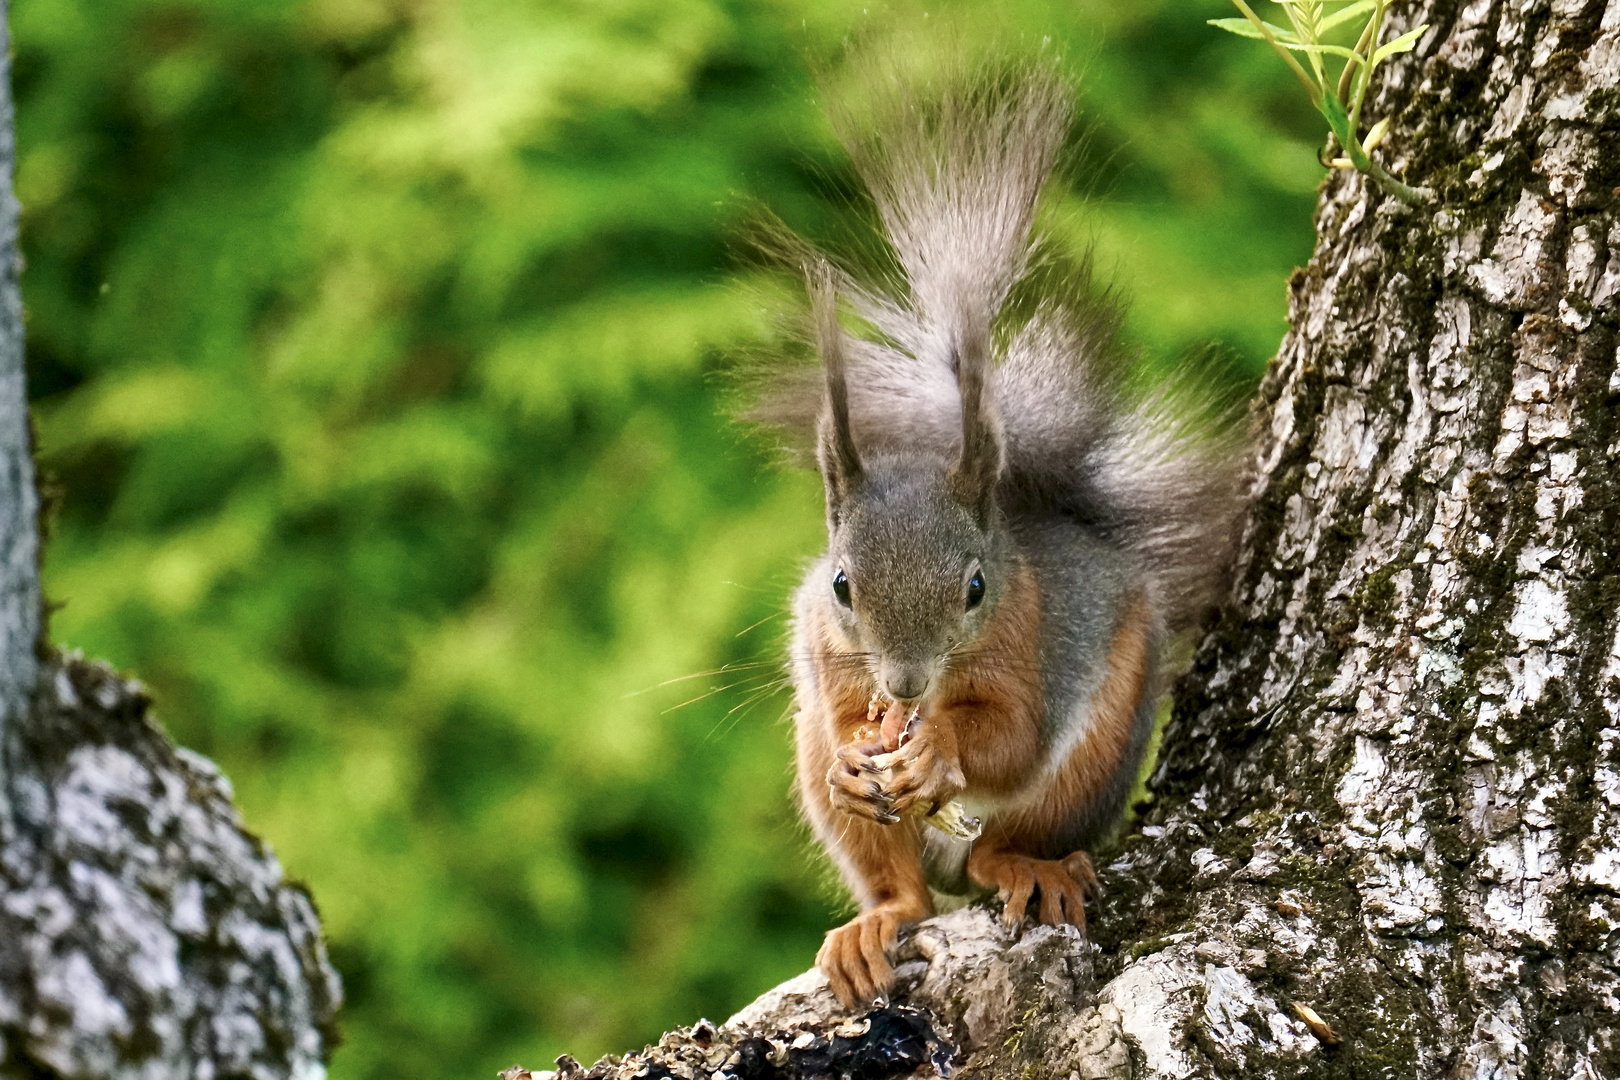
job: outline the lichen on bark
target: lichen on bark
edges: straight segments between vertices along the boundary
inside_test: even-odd
[[[0,833],[0,1077],[310,1080],[323,1076],[341,995],[308,894],[287,882],[274,856],[241,825],[227,781],[208,760],[173,746],[151,721],[143,688],[103,665],[56,657],[43,667],[32,714],[7,735],[11,821]]]

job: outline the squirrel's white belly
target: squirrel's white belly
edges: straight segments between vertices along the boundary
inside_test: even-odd
[[[1006,805],[1008,799],[988,796],[976,796],[964,791],[957,796],[956,800],[970,816],[978,817],[982,823],[991,820],[995,813]]]
[[[1032,783],[1013,793],[996,795],[966,789],[956,796],[956,800],[970,816],[978,817],[987,826],[996,816],[1020,811],[1038,802],[1044,794],[1049,784],[1051,775],[1050,771],[1043,770]]]

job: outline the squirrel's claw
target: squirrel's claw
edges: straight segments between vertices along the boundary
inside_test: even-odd
[[[840,747],[826,777],[831,805],[845,812],[886,825],[898,822],[900,818],[891,796],[874,776],[882,771],[872,764],[870,756],[857,746]]]
[[[1061,861],[1063,868],[1077,883],[1087,900],[1096,900],[1102,896],[1104,890],[1087,853],[1083,851],[1075,851]]]
[[[900,749],[884,756],[887,778],[885,793],[896,811],[903,814],[914,808],[933,812],[959,794],[966,787],[966,780],[959,763],[945,759],[935,751],[928,740],[912,739]]]
[[[1002,916],[1002,921],[1009,931],[1016,933],[1022,928],[1028,904],[1035,887],[1033,875],[1021,874],[1016,876],[1010,886],[1000,892],[1006,896]]]
[[[856,771],[875,775],[883,772],[882,768],[876,763],[871,752],[873,746],[856,743],[852,743],[839,747],[835,754],[835,758],[838,763]]]

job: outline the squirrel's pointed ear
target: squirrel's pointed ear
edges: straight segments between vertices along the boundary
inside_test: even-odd
[[[987,517],[1003,467],[1003,435],[999,416],[990,391],[991,355],[989,325],[982,319],[964,318],[958,323],[962,330],[954,352],[961,402],[962,442],[960,457],[947,475],[947,485],[952,494],[969,505],[982,520]]]
[[[862,466],[852,433],[848,403],[844,338],[837,317],[836,279],[831,266],[823,259],[806,268],[819,351],[825,372],[826,395],[818,425],[817,459],[825,482],[829,523],[835,526],[840,518],[843,504],[862,476]]]

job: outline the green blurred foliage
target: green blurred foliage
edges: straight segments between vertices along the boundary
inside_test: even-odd
[[[769,333],[773,316],[736,252],[740,224],[759,203],[815,231],[851,188],[807,75],[852,36],[924,16],[805,0],[15,0],[13,14],[30,362],[42,461],[66,490],[46,569],[55,640],[130,668],[150,684],[172,734],[224,765],[248,820],[316,894],[349,994],[337,1078],[489,1076],[502,1065],[628,1048],[700,1013],[718,1018],[806,965],[843,903],[790,809],[788,730],[776,662],[785,593],[820,540],[819,488],[727,425],[717,370]],[[1282,334],[1286,274],[1309,253],[1316,123],[1280,64],[1204,26],[1222,0],[1004,0],[972,12],[1007,37],[1055,38],[1081,70],[1090,136],[1080,224],[1133,308],[1128,330],[1150,358],[1166,361],[1211,340],[1225,346],[1229,379],[1252,380]]]

